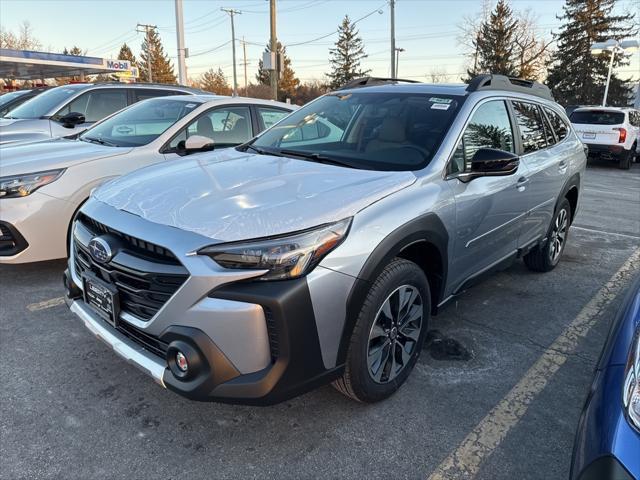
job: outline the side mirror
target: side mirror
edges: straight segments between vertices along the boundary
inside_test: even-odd
[[[77,125],[85,123],[85,117],[83,114],[76,112],[72,112],[62,116],[59,120],[63,127],[68,128],[73,128]]]
[[[194,153],[214,150],[215,146],[213,140],[207,137],[198,135],[192,135],[184,142],[180,142],[177,153],[181,155],[186,155]]]
[[[478,177],[491,176],[508,176],[516,173],[519,165],[519,157],[513,153],[502,150],[490,148],[480,148],[473,156],[471,160],[471,166],[470,170],[459,175],[458,177],[461,181],[466,182]]]

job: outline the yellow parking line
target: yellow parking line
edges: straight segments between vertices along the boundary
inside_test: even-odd
[[[57,306],[65,303],[64,296],[55,298],[36,303],[30,304],[26,307],[28,310],[33,312],[42,310]]]
[[[427,480],[440,480],[471,479],[477,474],[483,461],[487,459],[524,415],[532,401],[545,387],[548,382],[575,350],[581,338],[585,337],[598,320],[599,316],[640,268],[640,249],[637,249],[625,263],[583,308],[575,318],[540,357],[524,376],[466,437],[462,442],[436,469]]]

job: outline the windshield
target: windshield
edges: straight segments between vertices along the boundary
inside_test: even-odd
[[[153,141],[180,119],[202,104],[189,99],[184,100],[180,99],[155,98],[137,103],[91,128],[80,136],[81,140],[100,143],[112,146],[134,147],[145,145]]]
[[[29,90],[20,90],[18,91],[17,91],[6,93],[1,96],[0,97],[0,107],[4,106],[7,103],[31,91]]]
[[[27,101],[10,112],[7,117],[19,119],[37,119],[47,115],[53,109],[57,107],[63,102],[79,92],[79,88],[65,87],[58,87],[46,91]]]
[[[344,164],[351,167],[373,170],[414,170],[423,168],[430,162],[464,98],[458,96],[403,93],[357,92],[344,94],[336,93],[327,95],[296,111],[255,140],[251,147],[270,153],[295,157],[297,152],[301,157],[321,162]]]
[[[624,123],[624,118],[625,116],[623,112],[608,111],[600,110],[590,110],[588,111],[575,111],[571,114],[570,119],[572,123],[581,124],[615,125]]]

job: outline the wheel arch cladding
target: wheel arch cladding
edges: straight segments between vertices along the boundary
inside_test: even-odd
[[[558,199],[556,205],[558,205],[562,199],[566,198],[569,202],[571,209],[571,223],[573,222],[576,213],[578,202],[579,194],[580,176],[579,172],[570,177],[567,181],[564,186]]]
[[[390,261],[395,257],[400,257],[414,262],[424,271],[429,281],[432,305],[431,309],[432,313],[436,313],[436,305],[441,301],[446,284],[448,265],[448,246],[449,236],[443,223],[435,213],[427,213],[401,226],[388,235],[373,251],[364,264],[348,296],[346,314],[346,319],[341,338],[338,356],[338,364],[345,363],[350,339],[361,308],[371,285]]]

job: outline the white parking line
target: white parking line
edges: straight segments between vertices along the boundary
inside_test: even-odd
[[[462,442],[436,469],[427,480],[440,480],[471,479],[477,474],[482,463],[492,454],[505,438],[509,432],[525,414],[530,404],[545,387],[551,378],[567,360],[568,356],[574,352],[579,342],[597,322],[600,315],[640,268],[640,249],[637,249],[625,263],[583,308],[575,318],[521,379],[466,437]]]
[[[40,302],[27,305],[27,309],[32,312],[38,311],[54,307],[65,303],[64,297],[57,297],[52,299],[51,299]]]
[[[594,229],[572,225],[570,229],[574,229],[604,235],[615,236],[625,238],[635,239],[640,240],[640,236],[638,236],[613,232],[610,232]]]

